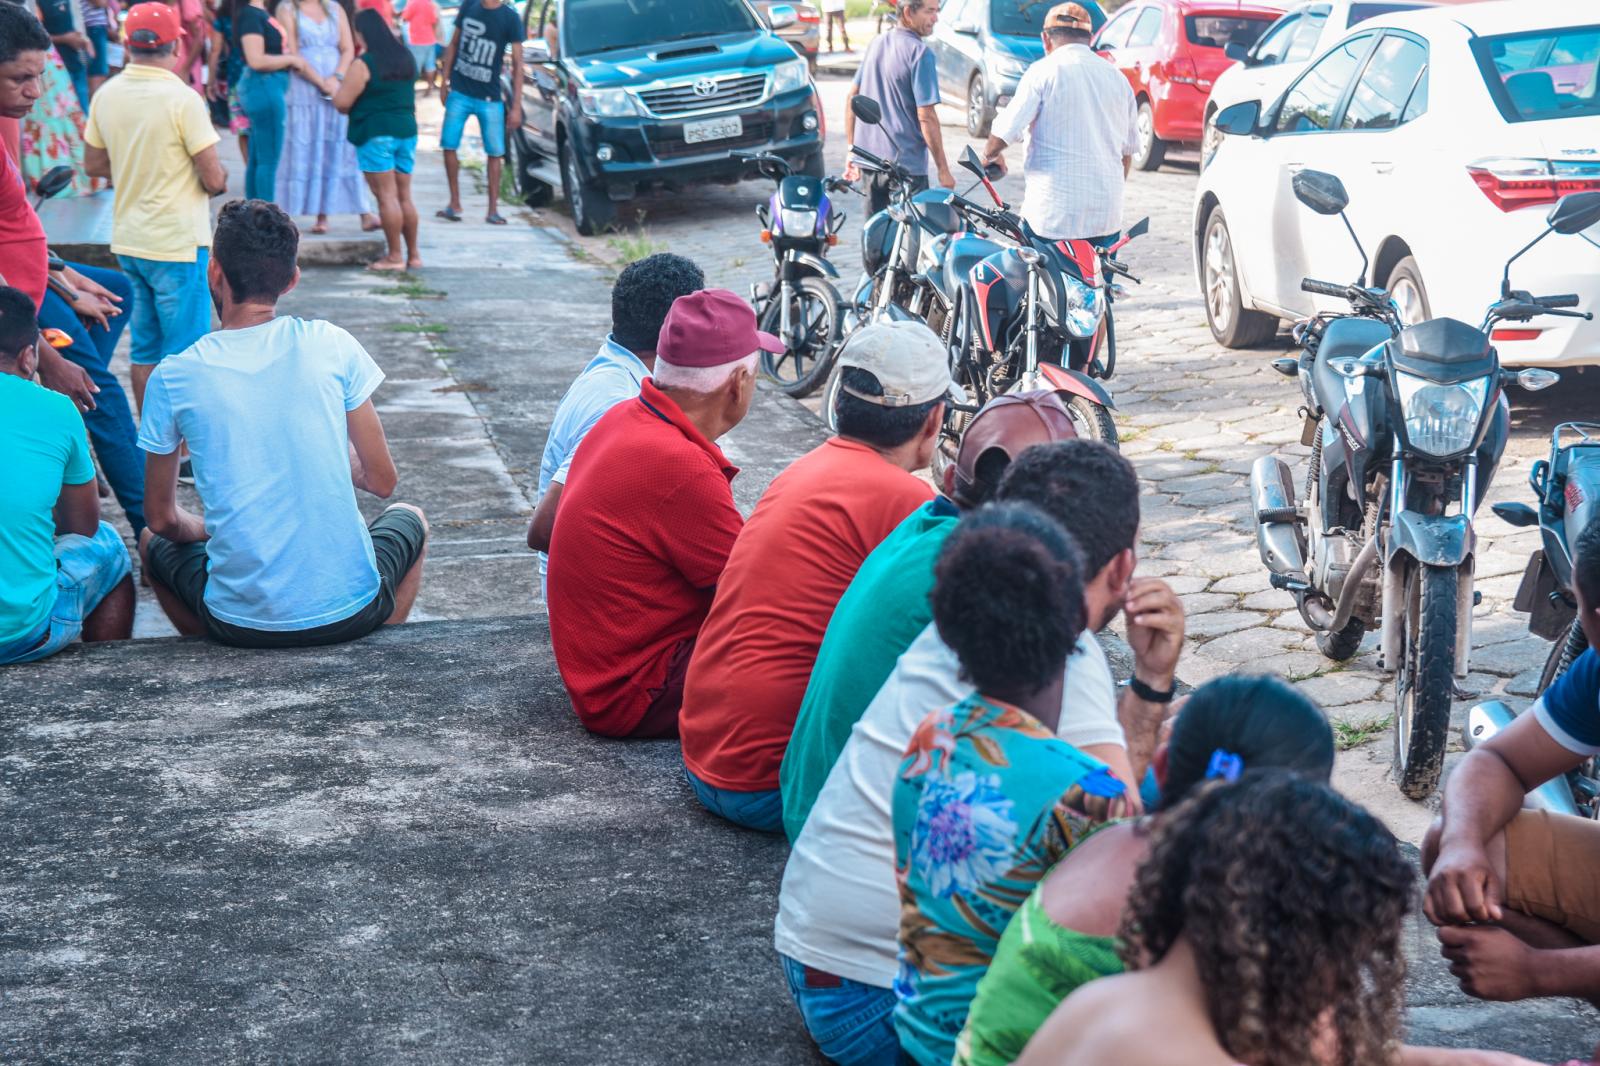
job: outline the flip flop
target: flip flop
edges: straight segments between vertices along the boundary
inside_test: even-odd
[[[508,224],[507,220],[497,212],[486,216],[485,220],[488,224],[500,226]]]
[[[460,212],[449,207],[436,211],[436,217],[449,221],[456,222],[462,221],[462,216]]]

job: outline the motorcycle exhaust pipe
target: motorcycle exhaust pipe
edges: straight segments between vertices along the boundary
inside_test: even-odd
[[[1262,456],[1253,464],[1250,481],[1258,549],[1263,563],[1272,573],[1304,579],[1305,555],[1298,528],[1298,514],[1292,476],[1286,463],[1274,456]]]
[[[1506,729],[1515,721],[1516,716],[1503,701],[1493,700],[1473,706],[1469,711],[1462,738],[1465,747],[1470,751]],[[1523,807],[1578,817],[1582,817],[1566,778],[1562,776],[1546,782],[1527,795]]]
[[[1361,588],[1377,558],[1377,538],[1371,538],[1364,545],[1353,562],[1344,582],[1340,598],[1335,610],[1329,613],[1323,605],[1313,600],[1307,600],[1306,607],[1309,613],[1320,628],[1330,631],[1340,630],[1348,623],[1361,594]]]

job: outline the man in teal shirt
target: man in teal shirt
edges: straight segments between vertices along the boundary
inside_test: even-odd
[[[945,470],[944,493],[912,513],[869,554],[839,602],[826,630],[780,771],[784,829],[791,843],[796,839],[852,729],[894,668],[895,662],[933,618],[929,599],[937,556],[963,511],[976,508],[991,496],[1010,460],[1030,445],[1075,437],[1069,413],[1053,391],[1000,396],[981,409],[963,436],[955,464]]]
[[[0,285],[0,410],[6,412],[0,426],[0,566],[0,664],[27,662],[48,657],[82,635],[85,640],[127,639],[131,634],[134,603],[128,550],[114,527],[99,520],[99,497],[84,424],[71,399],[34,383],[39,335],[33,301],[20,290]]]

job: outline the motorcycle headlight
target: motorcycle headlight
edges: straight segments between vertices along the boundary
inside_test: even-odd
[[[1403,414],[1407,440],[1416,449],[1426,454],[1442,457],[1463,452],[1471,447],[1482,419],[1489,386],[1487,377],[1454,384],[1438,384],[1414,375],[1396,372],[1396,386]]]
[[[789,237],[806,237],[814,234],[818,224],[818,212],[813,210],[784,208],[780,210],[781,233]]]
[[[809,84],[809,70],[806,60],[797,60],[780,64],[773,69],[772,93],[776,95],[802,88]]]
[[[1100,292],[1079,279],[1068,274],[1061,274],[1063,296],[1065,303],[1063,310],[1063,321],[1067,328],[1076,338],[1087,338],[1093,336],[1098,327],[1103,311],[1103,306]]]
[[[579,91],[579,102],[582,109],[589,116],[599,118],[628,117],[638,114],[633,98],[625,89],[584,89]]]

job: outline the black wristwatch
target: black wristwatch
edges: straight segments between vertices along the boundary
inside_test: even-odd
[[[1167,704],[1173,700],[1175,693],[1175,687],[1164,691],[1155,690],[1141,681],[1136,677],[1131,677],[1127,685],[1135,696],[1146,702],[1160,704]]]

